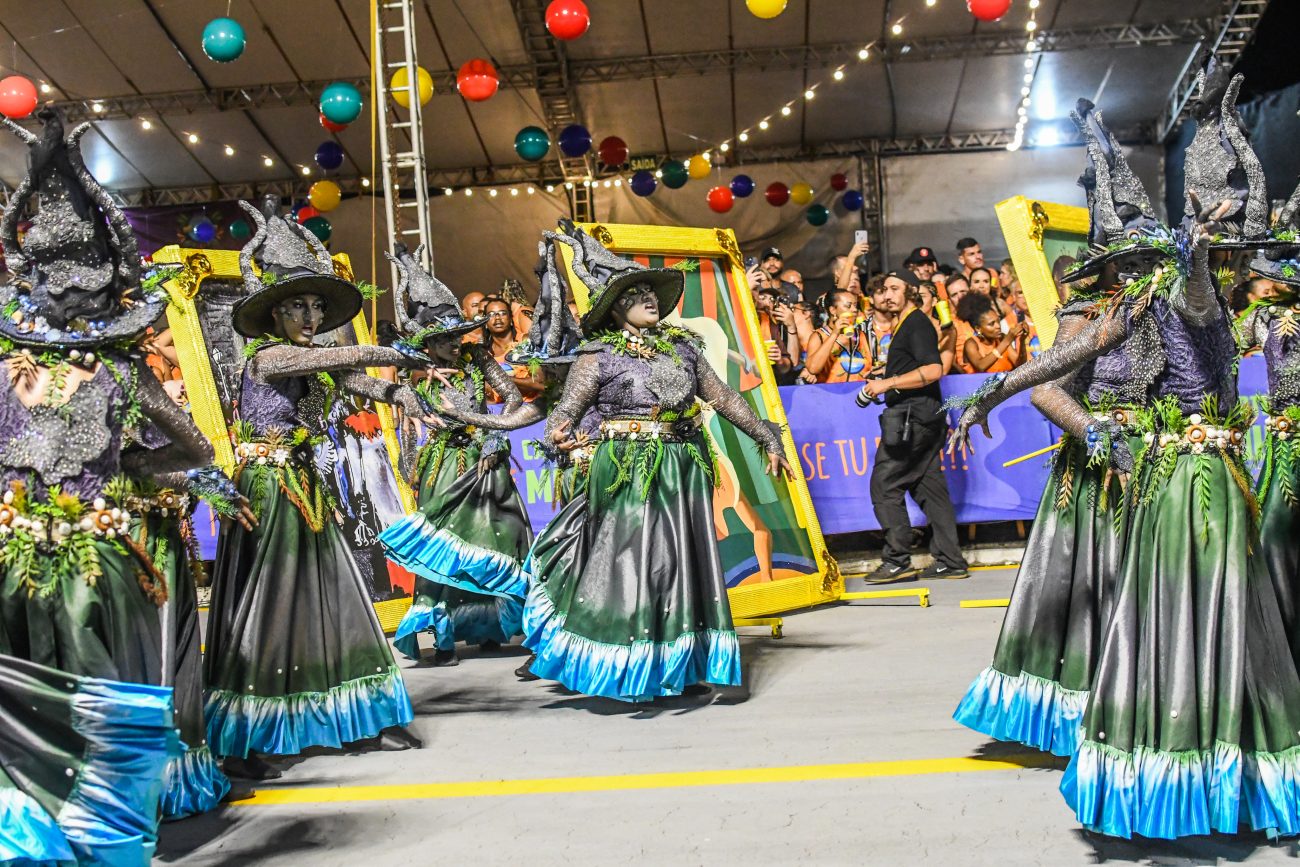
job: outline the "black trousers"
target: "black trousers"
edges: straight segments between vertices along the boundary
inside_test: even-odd
[[[925,514],[932,529],[931,553],[939,563],[952,568],[966,568],[966,563],[958,541],[954,509],[941,467],[940,454],[948,427],[940,419],[933,423],[920,424],[914,412],[911,427],[911,442],[891,448],[882,443],[877,453],[870,480],[870,489],[875,515],[885,534],[884,563],[896,566],[910,565],[911,527],[904,497],[909,493]]]

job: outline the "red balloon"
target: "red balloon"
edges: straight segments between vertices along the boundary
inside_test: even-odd
[[[734,204],[734,196],[729,186],[718,186],[711,189],[707,195],[707,199],[709,206],[714,212],[721,213],[725,213],[731,210]]]
[[[348,124],[340,124],[329,120],[322,112],[319,116],[319,121],[322,127],[328,131],[334,133],[340,132],[347,128]]]
[[[457,75],[457,88],[464,98],[471,101],[485,101],[497,92],[499,85],[499,77],[497,71],[489,61],[481,58],[476,58],[467,62],[459,68]]]
[[[832,175],[830,182],[832,189],[838,192],[844,191],[848,185],[848,179],[844,173],[836,173]]]
[[[774,206],[779,207],[787,203],[790,199],[790,190],[783,182],[773,182],[765,189],[765,197],[768,203]]]
[[[573,40],[585,34],[590,24],[590,16],[586,4],[580,0],[553,0],[546,8],[545,18],[548,31],[556,38],[562,40]]]
[[[967,0],[968,9],[974,17],[982,21],[994,21],[1002,17],[1009,9],[1011,5],[1011,0]]]
[[[600,161],[607,166],[614,167],[624,165],[629,159],[629,150],[627,144],[620,138],[616,136],[609,136],[599,143],[598,150]]]
[[[31,81],[23,76],[13,75],[0,80],[0,114],[10,118],[24,118],[30,115],[35,109],[38,103],[37,89]]]
[[[296,219],[299,224],[305,224],[308,219],[317,216],[321,216],[321,211],[309,205],[298,210]]]

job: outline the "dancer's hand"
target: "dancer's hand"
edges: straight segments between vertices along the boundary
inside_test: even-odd
[[[766,453],[766,473],[778,479],[791,480],[794,476],[792,468],[788,461],[783,454],[772,452]]]
[[[972,426],[978,425],[986,438],[991,438],[991,433],[988,426],[988,420],[984,413],[974,407],[969,407],[965,411],[950,435],[947,450],[949,455],[953,455],[960,448],[971,454],[975,451],[970,441],[969,431]]]
[[[245,530],[250,531],[254,530],[258,526],[259,521],[256,515],[251,509],[251,505],[248,499],[241,494],[238,499],[236,511],[230,518],[236,522]]]

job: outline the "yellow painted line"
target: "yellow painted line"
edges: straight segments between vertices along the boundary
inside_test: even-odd
[[[554,794],[817,781],[964,773],[1055,767],[1060,763],[1055,757],[1040,753],[1031,753],[1000,760],[973,758],[949,758],[720,770],[593,776],[392,785],[259,789],[248,799],[232,802],[231,806],[266,806]]]
[[[997,571],[1018,569],[1020,564],[1015,562],[1014,564],[996,565],[980,565],[968,567],[969,571]]]

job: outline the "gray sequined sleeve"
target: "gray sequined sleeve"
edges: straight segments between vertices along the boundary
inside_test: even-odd
[[[375,401],[400,407],[410,417],[419,418],[425,415],[425,411],[411,386],[394,383],[371,376],[363,372],[354,370],[346,370],[334,374],[335,384],[345,392]]]
[[[1084,438],[1088,425],[1093,422],[1092,417],[1074,395],[1070,387],[1079,370],[1075,368],[1056,380],[1034,387],[1032,391],[1032,403],[1051,423],[1074,437]],[[1088,318],[1078,313],[1062,314],[1056,341],[1069,341],[1088,325]]]
[[[779,425],[761,420],[740,394],[721,380],[706,360],[699,357],[696,366],[698,396],[711,405],[716,412],[752,439],[766,452],[783,456],[784,450]]]
[[[136,396],[142,412],[171,442],[155,450],[140,450],[124,454],[121,461],[123,470],[129,475],[155,478],[160,486],[181,488],[184,484],[184,470],[211,464],[215,458],[212,445],[201,433],[187,414],[174,402],[142,360],[135,360]]]
[[[553,442],[553,433],[563,425],[566,431],[576,431],[587,410],[595,404],[600,390],[601,360],[602,352],[583,352],[572,366],[558,402],[548,415],[544,438],[547,443]]]
[[[1263,347],[1269,334],[1267,307],[1256,307],[1241,322],[1239,330],[1239,349],[1243,352]]]
[[[1044,353],[1010,372],[990,377],[980,390],[977,400],[967,408],[958,424],[958,435],[984,420],[992,408],[1019,392],[1057,380],[1074,372],[1082,365],[1121,345],[1126,337],[1125,311],[1118,311],[1116,316],[1102,316],[1088,323],[1073,336],[1065,340],[1059,340]]]
[[[522,396],[512,378],[506,374],[503,368],[481,344],[470,344],[469,351],[471,358],[483,373],[486,382],[501,398],[504,404],[503,413],[510,413],[522,403]]]
[[[400,366],[404,367],[410,365],[410,359],[397,350],[390,347],[367,345],[331,347],[308,347],[277,345],[262,350],[256,354],[251,362],[253,377],[264,382],[279,378],[299,376],[322,372],[345,370],[359,370],[367,367]]]
[[[1182,293],[1173,293],[1170,300],[1175,310],[1190,323],[1199,326],[1205,326],[1221,314],[1217,284],[1209,269],[1209,241],[1206,237],[1193,250],[1191,270]]]
[[[522,404],[510,411],[499,414],[470,412],[442,407],[437,408],[439,414],[465,425],[472,425],[483,429],[509,431],[522,429],[546,418],[545,406],[540,397],[537,401]]]

